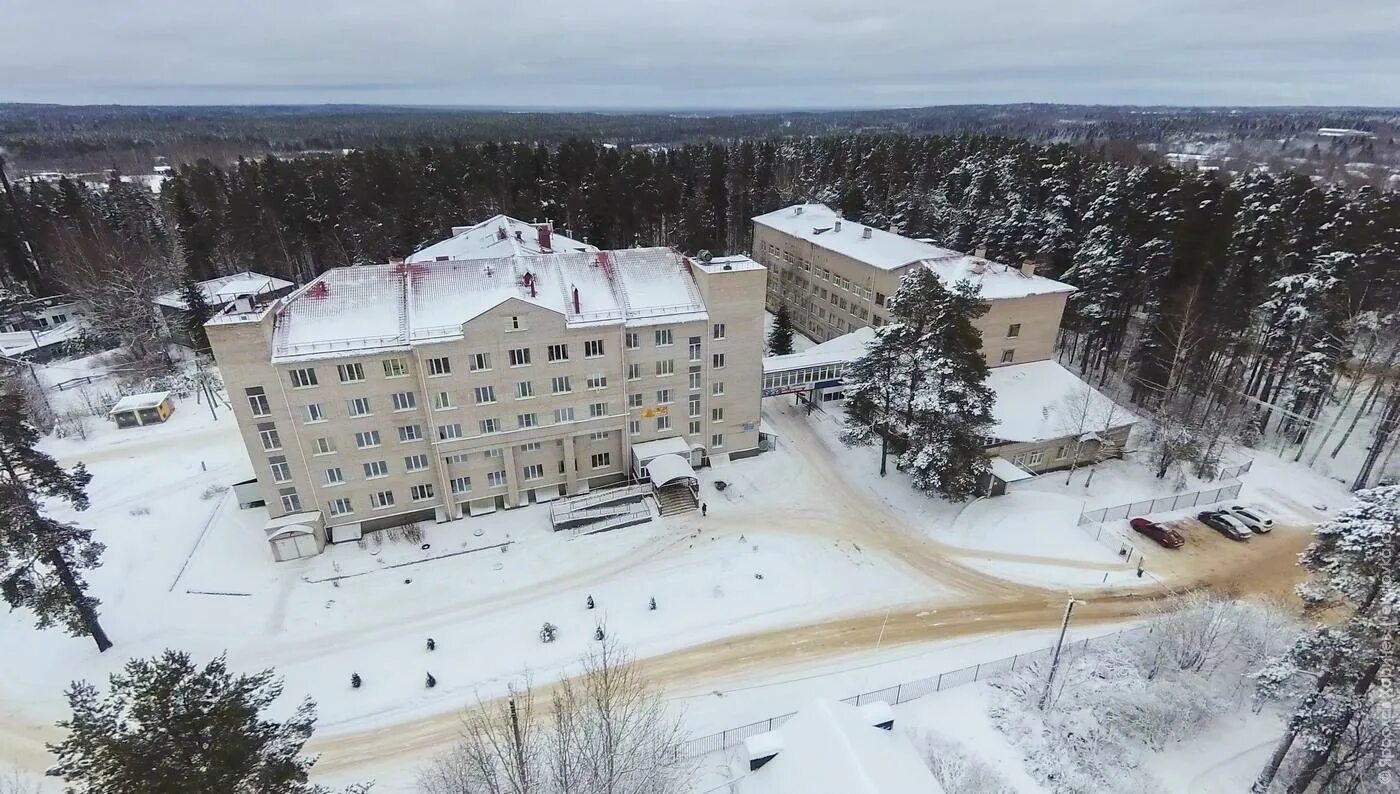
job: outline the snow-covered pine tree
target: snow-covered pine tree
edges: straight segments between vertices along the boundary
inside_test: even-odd
[[[197,351],[204,352],[209,350],[208,338],[203,325],[213,316],[213,311],[193,274],[187,268],[178,289],[186,307],[183,318],[186,330]]]
[[[981,337],[973,322],[988,309],[980,299],[978,286],[964,280],[948,290],[928,268],[918,268],[904,280],[912,288],[903,303],[896,302],[891,313],[909,312],[905,319],[908,327],[922,330],[908,352],[909,398],[902,416],[907,445],[898,462],[909,473],[912,485],[922,491],[933,492],[958,502],[974,495],[988,465],[983,452],[983,439],[990,433],[995,395],[987,385],[988,367],[981,351]]]
[[[103,545],[92,539],[92,531],[45,515],[37,501],[44,497],[66,501],[79,511],[89,507],[85,488],[91,477],[81,464],[66,472],[54,459],[35,448],[39,433],[28,420],[22,397],[0,393],[0,595],[13,608],[25,607],[33,612],[41,629],[58,623],[74,636],[90,636],[102,652],[113,645],[98,621],[97,600],[90,595],[81,571],[98,567]]]
[[[316,717],[315,703],[306,698],[288,719],[278,722],[263,714],[282,695],[282,684],[269,669],[253,675],[233,675],[222,656],[198,668],[187,653],[168,650],[157,657],[133,659],[111,677],[107,693],[85,680],[72,683],[66,693],[72,716],[57,724],[69,732],[62,742],[48,746],[58,759],[50,773],[67,781],[73,789],[91,794],[125,794],[138,791],[150,794],[227,794],[231,792],[277,792],[281,794],[310,794],[321,790],[307,783],[308,772],[316,759],[300,753],[312,733]]]
[[[902,393],[900,378],[908,379],[903,370],[907,340],[904,326],[898,322],[892,322],[876,329],[864,355],[845,367],[843,378],[845,382],[845,415],[840,438],[848,446],[867,446],[879,441],[881,448],[880,475],[886,475],[890,433],[898,431]]]
[[[1315,540],[1300,557],[1300,564],[1312,577],[1297,589],[1308,607],[1346,609],[1344,617],[1304,630],[1287,653],[1256,674],[1261,697],[1298,696],[1298,704],[1277,747],[1255,783],[1254,792],[1268,791],[1279,769],[1295,743],[1302,739],[1302,763],[1287,790],[1292,794],[1304,792],[1333,759],[1377,685],[1381,670],[1395,663],[1394,642],[1400,631],[1400,508],[1400,484],[1356,492],[1353,504],[1315,530]],[[1393,691],[1382,695],[1393,699]]]
[[[774,323],[768,339],[769,355],[787,355],[793,353],[793,335],[794,331],[790,313],[787,307],[786,303],[782,303],[775,314]]]

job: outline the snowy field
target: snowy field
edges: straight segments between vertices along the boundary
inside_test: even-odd
[[[226,652],[234,669],[277,668],[291,696],[309,695],[319,703],[319,729],[309,749],[323,754],[317,772],[328,783],[377,778],[377,791],[410,791],[414,769],[456,737],[456,711],[528,672],[538,684],[568,674],[600,623],[629,646],[697,735],[792,711],[815,697],[843,697],[1049,644],[1065,594],[1149,592],[1161,582],[1223,582],[1247,592],[1286,590],[1307,523],[1324,516],[1310,504],[1342,505],[1346,492],[1337,483],[1261,455],[1244,494],[1291,522],[1247,547],[1232,546],[1205,530],[1196,556],[1148,549],[1148,578],[1077,522],[1080,510],[1171,491],[1132,461],[1101,466],[1088,490],[1082,473],[1041,477],[1005,497],[955,505],[914,494],[900,472],[878,477],[878,451],[840,446],[838,416],[820,411],[807,415],[787,397],[767,400],[764,419],[780,436],[774,452],[700,472],[709,517],[691,514],[577,540],[549,530],[547,505],[425,527],[427,551],[408,541],[337,545],[318,558],[274,564],[262,536],[264,509],[240,510],[225,487],[252,473],[230,414],[185,399],[165,425],[121,430],[95,420],[87,440],[49,438],[42,446],[66,465],[85,462],[93,474],[90,511],[56,514],[94,528],[107,547],[103,566],[88,577],[116,648],[99,656],[87,640],[35,629],[25,613],[0,614],[0,644],[25,651],[7,655],[0,681],[0,759],[33,771],[48,765],[42,743],[57,736],[53,721],[65,715],[62,688],[72,679],[102,680],[129,658],[180,647],[200,659]],[[1085,608],[1078,632],[1103,632],[1133,618],[1132,602],[1108,597]],[[46,373],[51,382],[104,367],[96,358]],[[536,635],[546,620],[560,627],[559,641],[542,645]],[[348,687],[352,672],[364,678],[362,690]],[[439,681],[432,691],[422,685],[427,671]]]

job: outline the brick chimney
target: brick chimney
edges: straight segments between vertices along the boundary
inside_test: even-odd
[[[985,259],[987,255],[987,247],[984,245],[979,245],[975,247],[973,254],[975,257]]]
[[[549,224],[545,223],[536,225],[538,243],[540,248],[545,251],[552,250],[552,232]]]

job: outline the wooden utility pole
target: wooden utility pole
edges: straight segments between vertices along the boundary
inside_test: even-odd
[[[1045,710],[1048,704],[1052,690],[1054,680],[1059,666],[1063,644],[1074,607],[1078,602],[1071,596],[1067,603],[1058,639],[1054,651],[1044,690],[1038,705],[1041,710]]]

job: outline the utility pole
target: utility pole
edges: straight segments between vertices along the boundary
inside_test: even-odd
[[[1071,596],[1068,600],[1063,618],[1060,633],[1054,651],[1044,690],[1039,702],[1039,709],[1046,710],[1049,701],[1054,680],[1057,673],[1064,641],[1074,606],[1079,602]]]
[[[208,399],[208,403],[211,415],[215,421],[219,421],[215,410],[213,393],[207,382],[197,351],[194,356],[197,372],[198,388]]]
[[[31,236],[25,222],[6,170],[6,157],[0,152],[0,186],[4,190],[29,261],[30,272],[26,279],[33,294],[39,294],[41,286],[39,282],[40,270],[38,259],[30,241]]]

